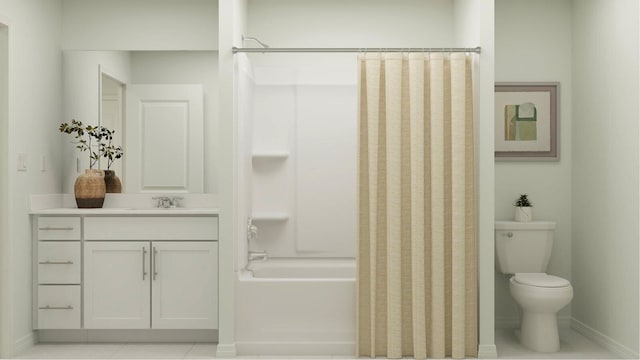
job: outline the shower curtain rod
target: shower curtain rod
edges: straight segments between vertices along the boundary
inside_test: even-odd
[[[372,52],[436,52],[460,52],[481,53],[481,47],[469,48],[274,48],[270,47],[264,48],[244,48],[232,47],[233,54],[238,53],[349,53]]]

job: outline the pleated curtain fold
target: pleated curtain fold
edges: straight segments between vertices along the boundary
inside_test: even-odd
[[[464,53],[445,54],[439,53],[384,54],[366,53],[359,57],[360,108],[359,114],[359,223],[357,293],[357,356],[399,358],[407,355],[418,359],[451,357],[460,358],[477,356],[477,302],[473,111],[472,56]]]

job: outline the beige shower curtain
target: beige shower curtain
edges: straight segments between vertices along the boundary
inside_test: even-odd
[[[417,359],[451,357],[460,358],[477,356],[477,297],[475,231],[475,208],[472,61],[471,56],[463,53],[445,54],[440,53],[382,54],[367,53],[360,56],[359,223],[357,294],[358,333],[357,348],[358,356],[398,358],[409,355]]]

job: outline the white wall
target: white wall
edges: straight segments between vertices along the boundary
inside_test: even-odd
[[[34,340],[31,327],[31,229],[28,208],[29,195],[33,193],[57,193],[61,191],[60,158],[60,139],[57,128],[62,117],[61,104],[61,71],[62,67],[60,48],[61,11],[60,1],[52,0],[0,0],[0,19],[6,19],[9,25],[9,94],[10,98],[8,143],[9,147],[9,192],[8,207],[9,269],[9,283],[3,283],[4,306],[9,302],[9,306],[2,309],[2,318],[11,321],[11,333],[2,335],[10,343],[11,349],[2,349],[3,355],[9,355],[15,350],[28,345]],[[16,172],[16,158],[18,153],[25,153],[28,157],[26,172]],[[46,172],[40,171],[40,158],[46,154]]]
[[[131,53],[131,83],[138,84],[202,84],[204,93],[204,164],[204,192],[218,194],[218,171],[217,166],[221,153],[219,147],[219,143],[216,139],[218,132],[218,54],[214,51],[137,51]]]
[[[58,122],[70,122],[73,118],[87,124],[98,125],[100,100],[99,95],[100,79],[99,66],[103,67],[110,74],[125,84],[130,81],[130,53],[123,51],[64,51],[63,56],[63,118]],[[63,193],[73,193],[74,182],[80,173],[89,168],[89,157],[88,152],[79,152],[72,143],[73,136],[59,133],[59,137],[62,141],[62,153],[64,157],[62,161],[63,187]],[[80,159],[79,173],[76,162],[76,158]]]
[[[499,220],[513,220],[513,201],[522,193],[527,193],[534,206],[534,220],[549,220],[557,222],[553,252],[547,272],[571,280],[572,276],[571,267],[572,217],[571,199],[572,179],[571,175],[572,153],[572,77],[571,48],[572,44],[571,19],[571,0],[496,0],[496,62],[496,82],[560,82],[559,118],[559,132],[560,161],[547,162],[543,161],[530,162],[526,161],[497,161],[495,167],[495,218]],[[497,326],[516,325],[518,320],[518,307],[510,295],[507,276],[496,273],[495,281],[496,293],[495,305]],[[569,305],[559,312],[559,317],[569,318],[571,311]]]
[[[248,35],[256,37],[273,47],[450,47],[453,40],[453,17],[452,2],[441,0],[393,0],[344,1],[338,0],[316,1],[282,0],[249,0]],[[245,46],[256,46],[252,42],[246,41]]]
[[[239,212],[245,199],[241,194],[243,187],[238,181],[239,168],[247,166],[246,163],[241,163],[245,157],[238,141],[238,103],[237,93],[239,86],[237,82],[238,65],[231,50],[232,46],[241,46],[241,35],[244,31],[246,15],[246,0],[219,0],[220,22],[218,40],[219,38],[219,117],[220,121],[218,139],[221,151],[226,155],[221,157],[219,166],[220,210],[220,241],[219,284],[220,290],[219,309],[223,309],[219,315],[219,339],[216,356],[221,357],[236,356],[235,335],[235,284],[237,280],[236,269],[239,243],[244,240],[246,233],[246,221],[245,214]]]
[[[64,49],[107,50],[216,50],[218,38],[218,0],[63,0],[63,17],[62,32]]]
[[[573,155],[573,168],[572,206],[573,222],[572,264],[574,295],[571,315],[588,329],[597,331],[619,345],[617,349],[637,358],[640,336],[638,332],[639,236],[638,224],[639,214],[638,204],[639,190],[638,172],[639,162],[638,147],[639,81],[638,29],[639,17],[638,2],[634,0],[573,0],[573,106],[574,114],[572,151]]]
[[[0,284],[7,284],[10,282],[8,266],[10,256],[9,251],[8,223],[9,211],[8,206],[9,200],[9,179],[8,158],[9,154],[8,137],[9,122],[8,115],[8,81],[9,77],[8,68],[8,27],[1,22],[5,19],[0,18]],[[5,287],[0,287],[0,320],[0,334],[8,332],[11,324],[5,318],[10,302],[6,301],[8,294],[8,289]],[[3,351],[7,346],[6,338],[0,337],[0,356],[7,353]]]
[[[454,37],[456,46],[467,47],[482,46],[481,54],[475,58],[474,75],[474,90],[476,94],[475,111],[475,118],[477,201],[477,230],[479,305],[479,322],[478,327],[479,335],[478,358],[497,358],[494,331],[494,238],[493,234],[494,222],[494,142],[493,135],[494,113],[494,49],[495,45],[494,24],[494,0],[454,0]]]

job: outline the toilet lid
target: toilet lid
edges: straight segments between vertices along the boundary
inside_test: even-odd
[[[519,283],[525,285],[540,287],[556,288],[570,286],[570,282],[563,278],[543,273],[515,273],[514,280]]]

